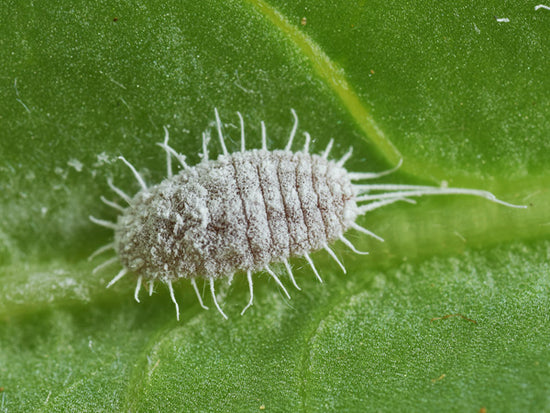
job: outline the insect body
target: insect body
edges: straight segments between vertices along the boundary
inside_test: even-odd
[[[290,152],[298,121],[294,111],[295,123],[285,150],[267,151],[265,127],[262,121],[262,149],[246,150],[243,121],[241,115],[241,151],[229,154],[225,146],[220,119],[216,110],[216,117],[220,141],[223,152],[216,160],[208,160],[207,141],[203,133],[203,161],[193,167],[187,166],[183,157],[168,145],[168,131],[162,146],[167,154],[167,179],[149,188],[134,167],[121,157],[134,173],[142,189],[132,199],[109,182],[112,189],[129,204],[126,208],[102,198],[104,202],[122,211],[116,224],[90,217],[93,222],[115,229],[115,242],[99,249],[92,257],[111,248],[115,250],[123,267],[108,287],[131,271],[138,275],[135,293],[136,301],[143,280],[148,281],[151,294],[155,280],[163,282],[168,286],[179,320],[179,309],[171,283],[180,278],[189,278],[201,305],[205,308],[195,280],[199,276],[209,281],[213,302],[221,314],[227,318],[215,298],[215,280],[246,271],[250,292],[250,300],[242,313],[253,304],[253,272],[267,271],[290,298],[282,282],[269,266],[273,263],[283,263],[293,284],[298,288],[288,261],[289,257],[305,257],[318,279],[322,281],[309,253],[325,249],[345,272],[345,268],[328,245],[340,240],[355,252],[362,254],[343,236],[347,230],[353,229],[383,240],[355,223],[356,219],[367,212],[398,201],[414,202],[409,198],[429,194],[467,194],[480,196],[510,206],[514,206],[498,200],[489,192],[467,189],[401,185],[375,185],[355,184],[354,181],[378,178],[396,169],[378,173],[350,173],[343,166],[351,151],[338,161],[328,160],[332,140],[322,155],[309,154],[310,136],[306,133],[306,142],[302,151]],[[172,175],[171,156],[179,160],[184,169],[176,175]],[[96,271],[118,259],[113,258],[100,265]]]

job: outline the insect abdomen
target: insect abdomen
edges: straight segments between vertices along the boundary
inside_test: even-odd
[[[351,199],[351,184],[335,164],[315,155],[282,151],[271,151],[255,150],[235,153],[204,166],[200,174],[202,184],[207,188],[210,220],[206,236],[217,241],[208,250],[211,256],[203,257],[208,276],[220,276],[240,270],[260,270],[270,263],[280,261],[291,256],[299,256],[319,249],[338,238],[345,231],[344,216],[345,206],[354,207],[355,203]],[[221,167],[228,175],[220,181],[211,179],[211,173]],[[227,258],[232,255],[233,268],[227,268]],[[315,172],[325,171],[323,176],[314,176]],[[222,181],[226,186],[221,190]],[[349,201],[354,205],[345,205]]]

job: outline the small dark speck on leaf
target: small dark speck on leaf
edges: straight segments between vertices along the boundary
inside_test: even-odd
[[[118,21],[118,17],[114,17],[113,20],[113,22],[117,22]]]
[[[465,316],[461,314],[451,314],[440,317],[436,317],[431,319],[430,322],[433,322],[437,320],[442,320],[447,319],[453,317],[459,317],[474,324],[478,324],[476,323],[478,322]]]

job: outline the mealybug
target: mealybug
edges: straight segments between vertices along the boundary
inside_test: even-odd
[[[173,281],[183,278],[189,279],[201,306],[205,308],[195,279],[201,277],[209,282],[213,303],[223,317],[227,318],[216,300],[215,280],[241,272],[246,273],[251,297],[242,314],[253,304],[253,286],[252,273],[266,271],[290,299],[288,291],[269,265],[282,262],[292,283],[299,290],[288,261],[290,257],[304,257],[321,283],[321,278],[310,256],[312,252],[323,249],[346,271],[329,245],[339,240],[356,253],[361,254],[344,235],[347,230],[353,229],[383,241],[379,236],[355,223],[356,219],[367,212],[399,201],[414,202],[411,197],[436,194],[463,194],[479,196],[510,207],[520,207],[499,200],[489,192],[469,189],[387,184],[358,184],[353,182],[379,178],[396,170],[401,163],[391,170],[377,173],[349,172],[343,166],[351,155],[351,149],[338,161],[328,160],[332,139],[323,153],[319,155],[309,153],[310,135],[305,133],[305,145],[301,151],[292,153],[291,148],[298,126],[297,114],[292,110],[295,121],[285,150],[268,151],[265,126],[262,121],[262,149],[246,150],[243,118],[239,112],[241,131],[241,150],[230,154],[225,145],[220,118],[215,109],[216,124],[222,151],[216,160],[209,160],[207,135],[203,133],[202,161],[194,166],[187,165],[184,157],[168,145],[168,131],[165,127],[165,141],[159,144],[167,154],[167,178],[158,185],[148,186],[134,167],[123,157],[119,158],[131,169],[142,189],[132,198],[108,180],[109,187],[127,203],[127,208],[101,197],[104,203],[121,212],[116,223],[89,217],[93,222],[115,230],[114,242],[99,248],[90,258],[114,248],[117,254],[94,269],[94,273],[119,260],[123,267],[107,286],[111,286],[129,272],[137,274],[135,297],[137,302],[142,282],[146,280],[151,296],[155,280],[167,284],[179,321],[179,309],[172,286]],[[171,158],[176,157],[183,169],[175,176],[172,171]]]

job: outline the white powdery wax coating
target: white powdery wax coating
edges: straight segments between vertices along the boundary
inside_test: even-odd
[[[336,262],[345,274],[346,269],[329,246],[338,239],[354,252],[363,255],[343,234],[350,228],[382,241],[381,237],[355,223],[356,218],[379,208],[401,201],[415,203],[411,198],[427,195],[457,194],[478,196],[513,208],[525,208],[499,200],[486,190],[394,184],[362,184],[353,182],[376,179],[391,174],[401,166],[401,160],[395,168],[380,172],[349,172],[342,167],[352,154],[351,149],[336,163],[327,159],[333,144],[332,139],[321,156],[309,153],[310,135],[306,133],[303,151],[294,153],[290,150],[299,123],[296,113],[291,109],[295,122],[284,150],[268,151],[265,127],[262,121],[262,150],[245,151],[244,121],[239,112],[241,127],[241,152],[229,154],[225,145],[219,113],[215,110],[217,128],[223,154],[215,161],[208,161],[208,134],[203,133],[203,161],[194,167],[187,165],[184,157],[168,145],[168,130],[165,126],[165,141],[159,144],[167,153],[167,180],[149,188],[141,175],[123,156],[119,157],[132,171],[142,190],[132,198],[108,180],[109,187],[130,206],[124,207],[101,196],[102,202],[122,213],[116,223],[89,216],[93,223],[115,230],[115,241],[97,249],[89,259],[112,249],[119,255],[96,266],[95,273],[115,263],[119,258],[123,267],[106,287],[111,286],[131,271],[138,275],[133,297],[138,301],[143,279],[148,282],[149,296],[153,293],[155,280],[167,285],[179,321],[179,308],[171,282],[181,278],[189,278],[201,307],[207,310],[196,282],[197,277],[205,278],[209,284],[213,303],[223,317],[228,318],[216,300],[215,279],[226,277],[229,283],[236,271],[246,272],[251,297],[241,314],[253,305],[253,272],[266,271],[289,298],[289,293],[269,264],[282,262],[294,286],[299,289],[287,258],[303,255],[319,281],[323,281],[309,254],[323,248]],[[184,169],[175,177],[172,171],[172,157],[176,158]]]
[[[147,279],[160,279],[164,281],[193,277],[216,278],[233,275],[236,271],[260,271],[272,262],[280,262],[292,256],[303,256],[337,240],[352,225],[359,213],[356,201],[356,193],[345,169],[322,157],[304,152],[252,150],[220,156],[216,161],[205,161],[137,194],[123,214],[119,217],[115,234],[115,247],[123,266]]]

